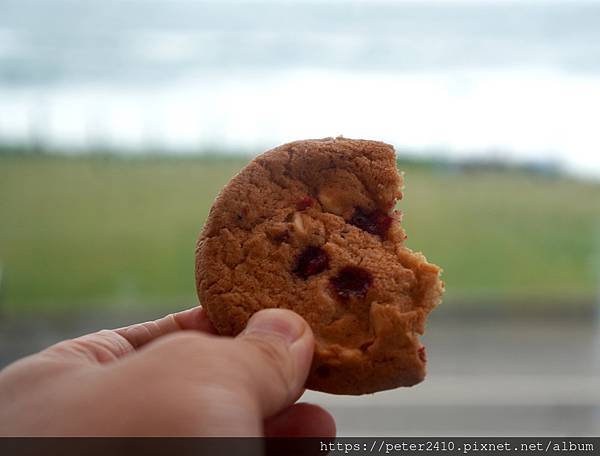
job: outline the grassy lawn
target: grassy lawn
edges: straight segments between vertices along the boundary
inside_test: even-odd
[[[3,272],[0,293],[0,311],[9,314],[82,310],[87,307],[108,308],[112,306],[154,306],[170,309],[176,303],[194,303],[193,260],[194,244],[215,195],[246,162],[245,158],[134,158],[33,156],[0,155],[0,260]],[[401,203],[410,248],[424,251],[430,259],[444,267],[448,302],[485,304],[493,298],[509,303],[536,302],[540,305],[569,305],[578,300],[590,302],[597,292],[600,273],[600,184],[564,178],[545,177],[518,171],[471,171],[443,170],[425,166],[405,165],[406,197]]]

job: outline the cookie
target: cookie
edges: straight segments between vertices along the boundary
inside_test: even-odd
[[[405,246],[406,236],[400,224],[401,214],[393,208],[401,197],[402,178],[397,171],[394,149],[383,142],[339,138],[291,142],[256,157],[222,190],[214,203],[198,242],[196,252],[196,280],[199,297],[213,324],[220,334],[234,336],[242,331],[252,314],[262,309],[277,307],[291,309],[304,317],[314,331],[316,343],[312,366],[306,385],[309,389],[340,394],[361,394],[416,384],[423,380],[426,370],[425,351],[417,336],[423,333],[427,315],[440,301],[443,290],[439,268]]]

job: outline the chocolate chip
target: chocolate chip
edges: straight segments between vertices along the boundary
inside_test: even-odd
[[[372,283],[373,279],[370,272],[362,268],[354,266],[347,266],[342,268],[335,277],[331,278],[331,285],[339,296],[345,299],[352,297],[364,297]]]
[[[295,270],[294,268],[294,273],[305,279],[313,275],[320,273],[329,267],[329,256],[322,248],[314,246],[309,246],[300,254],[297,260]]]
[[[326,378],[331,374],[331,370],[329,366],[324,364],[316,368],[315,372],[319,377]]]
[[[366,212],[359,208],[357,208],[350,219],[349,223],[363,230],[375,235],[378,235],[384,238],[392,224],[393,218],[384,211],[377,209],[371,212]]]
[[[288,232],[286,231],[277,234],[273,236],[273,240],[280,243],[285,242],[289,242],[290,240],[290,236]]]

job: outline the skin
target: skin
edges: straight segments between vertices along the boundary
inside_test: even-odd
[[[235,338],[217,336],[203,309],[199,307],[153,321],[113,330],[106,330],[59,343],[45,350],[16,362],[0,371],[0,435],[7,436],[246,436],[335,437],[335,424],[331,415],[319,406],[295,402],[301,397],[312,358],[314,343],[312,331],[302,318],[289,310],[271,309],[258,312],[250,320],[245,331]]]

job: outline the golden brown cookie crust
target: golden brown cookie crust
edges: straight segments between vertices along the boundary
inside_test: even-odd
[[[443,290],[439,268],[404,246],[405,234],[400,225],[400,214],[392,209],[401,195],[402,177],[397,173],[394,149],[383,142],[338,138],[292,142],[268,151],[250,162],[221,192],[214,203],[198,242],[196,252],[196,280],[199,297],[216,329],[223,335],[236,335],[242,331],[251,315],[261,309],[276,307],[291,309],[303,316],[312,327],[316,341],[315,354],[306,387],[321,391],[342,394],[361,394],[415,384],[423,380],[426,366],[423,350],[417,336],[423,333],[427,314],[439,303]],[[314,257],[314,251],[321,255],[306,267],[303,258]]]

